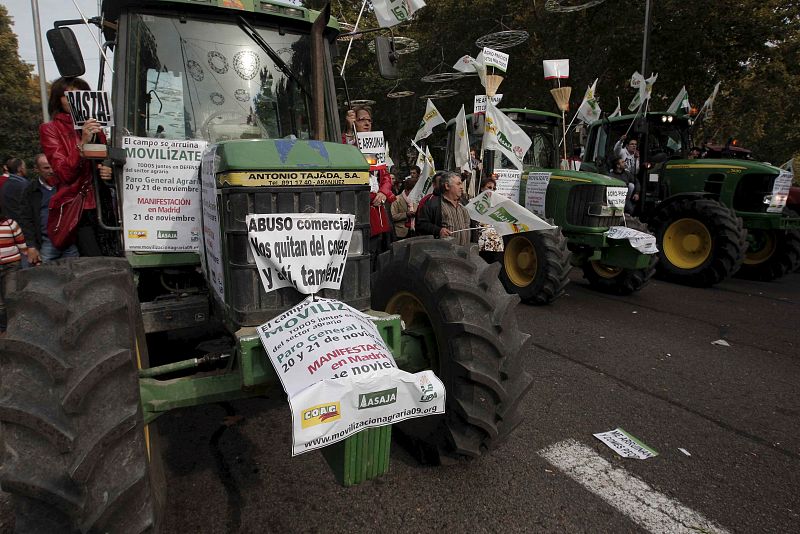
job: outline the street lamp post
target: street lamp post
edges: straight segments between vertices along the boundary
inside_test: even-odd
[[[42,110],[44,122],[49,122],[47,91],[43,51],[41,37],[41,31],[38,4],[38,0],[31,0],[31,4],[33,20],[34,32],[39,78]]]

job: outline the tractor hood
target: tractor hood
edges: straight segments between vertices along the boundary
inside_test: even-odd
[[[529,172],[551,172],[551,180],[558,180],[564,182],[573,182],[577,184],[586,184],[588,183],[607,186],[618,186],[623,182],[619,179],[596,173],[590,172],[576,171],[556,169],[548,169],[526,168],[522,176],[526,179]]]
[[[749,160],[737,159],[719,159],[711,158],[709,159],[698,159],[670,160],[664,164],[664,169],[702,169],[709,172],[716,170],[723,172],[736,171],[744,173],[772,174],[776,175],[780,174],[780,169],[769,164]]]

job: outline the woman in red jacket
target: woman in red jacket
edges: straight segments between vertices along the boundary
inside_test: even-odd
[[[51,121],[40,126],[39,130],[42,149],[54,171],[53,180],[57,186],[64,187],[74,183],[88,181],[89,190],[83,205],[83,213],[77,231],[77,245],[81,256],[100,256],[101,252],[97,239],[98,223],[96,213],[96,201],[92,178],[91,161],[83,157],[83,145],[90,142],[96,135],[99,143],[105,143],[105,137],[100,126],[95,119],[89,119],[80,130],[76,130],[71,117],[65,91],[90,90],[88,83],[80,78],[65,78],[61,77],[52,84],[48,105]],[[112,168],[98,164],[100,178],[110,180],[112,176]]]
[[[377,255],[389,249],[392,238],[392,221],[389,216],[386,204],[394,202],[395,196],[392,191],[392,181],[389,173],[385,166],[371,168],[371,173],[378,173],[377,187],[372,186],[373,190],[370,194],[370,215],[371,235],[369,247],[374,260]],[[349,129],[342,136],[343,143],[355,145],[355,132],[370,132],[372,128],[372,113],[370,108],[365,106],[355,106],[354,109],[348,111],[346,117]],[[373,266],[377,264],[373,260]]]

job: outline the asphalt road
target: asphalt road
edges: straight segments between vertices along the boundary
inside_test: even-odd
[[[442,531],[487,532],[643,532],[637,513],[659,513],[668,500],[704,516],[722,532],[797,532],[800,516],[800,273],[771,284],[732,280],[711,289],[696,289],[655,281],[632,297],[611,297],[588,290],[576,273],[567,295],[548,307],[519,307],[520,328],[532,334],[534,343],[525,359],[535,384],[524,401],[525,421],[501,448],[485,458],[437,467],[419,466],[400,446],[393,445],[389,474],[348,490],[337,485],[318,452],[290,458],[289,410],[282,396],[200,407],[169,414],[160,419],[169,484],[166,532],[419,532]],[[542,457],[541,450],[567,442],[572,439],[607,463],[607,473],[589,473],[597,490]],[[591,435],[621,427],[660,453],[647,461],[621,458]],[[655,501],[609,478],[612,471],[645,483],[659,498]],[[656,531],[690,531],[671,511],[666,521],[649,528]],[[625,506],[608,504],[608,493],[613,493]],[[711,344],[722,338],[729,346]]]

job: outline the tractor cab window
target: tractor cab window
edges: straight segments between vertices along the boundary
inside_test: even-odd
[[[176,139],[200,139],[215,142],[232,139],[267,138],[310,138],[310,36],[283,28],[258,28],[259,33],[281,60],[277,62],[237,25],[235,20],[197,20],[179,16],[138,14],[130,16],[129,49],[127,71],[129,105],[123,126],[130,135]]]
[[[533,142],[522,160],[525,167],[542,168],[556,168],[558,164],[558,144],[561,138],[555,126],[545,123],[526,123],[521,121],[517,123]],[[500,151],[495,151],[494,168],[507,169],[513,169],[517,167]]]

